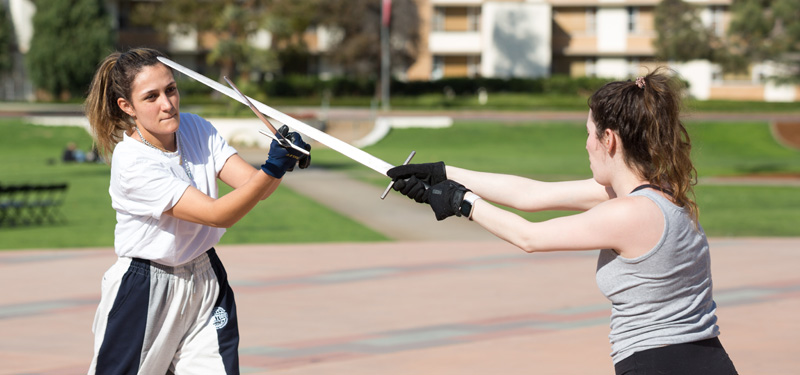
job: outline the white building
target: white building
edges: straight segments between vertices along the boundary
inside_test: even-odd
[[[793,85],[778,86],[766,80],[777,68],[766,63],[752,66],[750,75],[722,75],[719,67],[707,61],[695,61],[679,64],[656,61],[653,41],[657,37],[654,22],[654,10],[661,0],[417,0],[423,25],[421,53],[417,61],[406,73],[409,80],[426,80],[447,77],[504,77],[511,75],[522,77],[534,77],[552,74],[565,74],[573,76],[593,76],[625,79],[637,76],[658,65],[669,65],[690,83],[690,94],[699,99],[717,99],[783,101],[797,101],[800,97],[800,87]],[[689,0],[700,9],[701,20],[719,35],[725,35],[730,19],[730,0]]]

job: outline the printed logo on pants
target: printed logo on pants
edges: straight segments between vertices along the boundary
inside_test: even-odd
[[[213,323],[216,329],[218,330],[223,328],[227,325],[228,321],[228,314],[223,307],[217,307],[214,312],[213,317]]]

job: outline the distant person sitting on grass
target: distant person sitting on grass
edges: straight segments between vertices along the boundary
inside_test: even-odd
[[[214,249],[226,229],[237,222],[278,187],[285,173],[298,165],[301,169],[309,166],[310,158],[291,148],[281,148],[273,141],[265,163],[258,170],[245,162],[208,121],[196,115],[179,111],[180,95],[172,70],[156,59],[163,54],[155,50],[142,48],[109,55],[100,65],[91,84],[85,110],[101,154],[111,163],[109,192],[117,220],[114,245],[118,260],[103,276],[101,300],[96,313],[93,329],[95,336],[94,355],[89,372],[93,374],[239,374],[238,349],[239,334],[234,296],[222,264]],[[285,134],[294,144],[311,150],[298,133]],[[218,179],[235,189],[231,193],[218,197]]]
[[[99,155],[99,151],[96,145],[93,145],[93,146],[90,152],[86,154],[86,160],[87,162],[96,163],[104,163],[104,162],[103,158]]]
[[[85,161],[85,154],[81,150],[77,148],[76,142],[69,142],[64,150],[62,154],[62,162],[69,163],[75,162],[79,163]]]
[[[612,303],[610,342],[616,374],[730,375],[738,373],[718,338],[719,330],[713,297],[709,247],[706,236],[698,220],[698,209],[692,195],[697,173],[690,158],[690,138],[680,119],[681,91],[677,81],[661,68],[634,81],[609,82],[592,95],[589,101],[586,148],[593,179],[561,182],[542,182],[516,176],[477,172],[437,163],[405,165],[393,168],[387,174],[395,180],[394,189],[419,202],[429,204],[439,221],[454,215],[471,219],[490,232],[528,252],[600,249],[595,277],[600,289]],[[582,213],[539,222],[530,222],[515,214],[488,203],[482,199],[523,211],[574,210]]]

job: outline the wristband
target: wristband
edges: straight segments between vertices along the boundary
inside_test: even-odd
[[[474,193],[467,191],[461,203],[460,212],[462,216],[467,217],[471,221],[473,220],[472,217],[475,207],[475,203],[482,198]]]

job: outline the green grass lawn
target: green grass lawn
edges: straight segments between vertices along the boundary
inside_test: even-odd
[[[770,131],[769,126],[763,123],[712,123],[691,123],[687,125],[693,142],[693,159],[701,176],[792,174],[800,173],[800,151],[781,146],[774,139]]]
[[[546,181],[591,178],[585,146],[586,134],[583,123],[564,122],[517,124],[508,124],[464,122],[447,129],[394,129],[386,139],[365,150],[391,163],[399,164],[412,149],[418,152],[413,161],[420,163],[443,160],[449,164],[476,170],[515,174]],[[700,221],[710,236],[800,236],[800,187],[748,186],[702,184],[695,189],[701,214]],[[800,174],[800,151],[784,148],[772,138],[768,125],[763,123],[739,123],[693,122],[687,125],[693,144],[693,156],[699,177]],[[383,186],[386,179],[330,150],[316,150],[314,164],[345,170],[359,178]],[[530,220],[543,220],[569,213],[561,212],[520,213]]]
[[[65,164],[60,161],[61,152],[69,141],[74,141],[80,149],[89,150],[93,142],[87,132],[78,127],[52,127],[25,125],[17,120],[0,119],[0,184],[68,182],[69,188],[61,211],[67,220],[64,224],[0,227],[0,249],[83,247],[113,246],[115,221],[115,215],[108,192],[109,180],[109,167],[104,164]],[[227,231],[221,244],[247,243],[286,243],[309,242],[380,241],[387,240],[384,236],[285,188],[279,188],[273,197],[261,203],[243,219]],[[231,189],[222,184],[221,194]],[[285,211],[292,211],[290,220],[286,219]]]
[[[62,150],[69,141],[76,142],[80,149],[89,150],[92,138],[82,129],[73,127],[50,127],[26,125],[17,120],[1,119],[0,124],[0,184],[68,182],[70,186],[62,211],[69,220],[63,225],[0,227],[0,249],[112,246],[115,220],[107,190],[109,167],[104,164],[64,164],[59,161]],[[417,151],[415,162],[445,161],[449,164],[477,170],[516,174],[548,181],[591,177],[584,147],[586,134],[583,122],[522,123],[517,124],[460,122],[447,129],[413,129],[393,130],[387,138],[365,150],[393,164],[401,163],[412,149]],[[702,184],[696,190],[701,212],[701,223],[710,236],[800,236],[800,187],[714,185]],[[278,189],[275,196],[261,203],[223,237],[222,244],[362,241],[381,241],[387,238],[287,189]],[[800,174],[800,151],[783,148],[773,140],[767,125],[762,123],[721,123],[705,122],[688,124],[694,147],[693,154],[700,177],[764,174]],[[386,178],[328,149],[314,149],[313,165],[346,171],[356,177],[384,187]],[[565,212],[524,213],[529,220],[545,220]],[[292,210],[291,220],[277,214]],[[223,185],[221,193],[230,190]]]
[[[588,95],[525,94],[519,93],[490,93],[486,104],[480,104],[477,95],[459,95],[449,98],[442,94],[425,94],[413,96],[395,95],[391,97],[391,108],[398,110],[456,110],[487,111],[491,110],[504,111],[586,111]],[[698,112],[751,113],[761,112],[782,113],[800,113],[800,103],[768,102],[756,101],[700,100],[687,100],[687,109]],[[213,99],[207,96],[188,95],[182,97],[182,105],[186,108],[192,107],[193,112],[205,116],[229,116],[237,114],[247,115],[250,111],[227,98]],[[261,101],[273,107],[309,106],[316,107],[323,105],[322,98],[313,96],[293,97],[265,97],[254,94]],[[373,98],[360,96],[334,96],[325,104],[331,107],[355,107],[368,108],[374,105]]]
[[[481,122],[460,122],[449,128],[441,129],[393,129],[386,139],[364,150],[390,163],[397,164],[403,161],[411,150],[418,152],[413,161],[419,163],[443,160],[449,164],[472,169],[502,173],[511,173],[544,180],[560,180],[570,178],[590,178],[591,174],[585,149],[586,135],[585,124],[581,122],[542,122],[513,124]],[[693,143],[693,158],[700,177],[760,174],[800,174],[800,151],[783,147],[774,140],[767,125],[759,122],[722,123],[718,122],[691,122],[686,125]],[[386,180],[332,150],[315,150],[314,163],[331,168],[350,170],[355,174],[375,175],[377,180]]]

